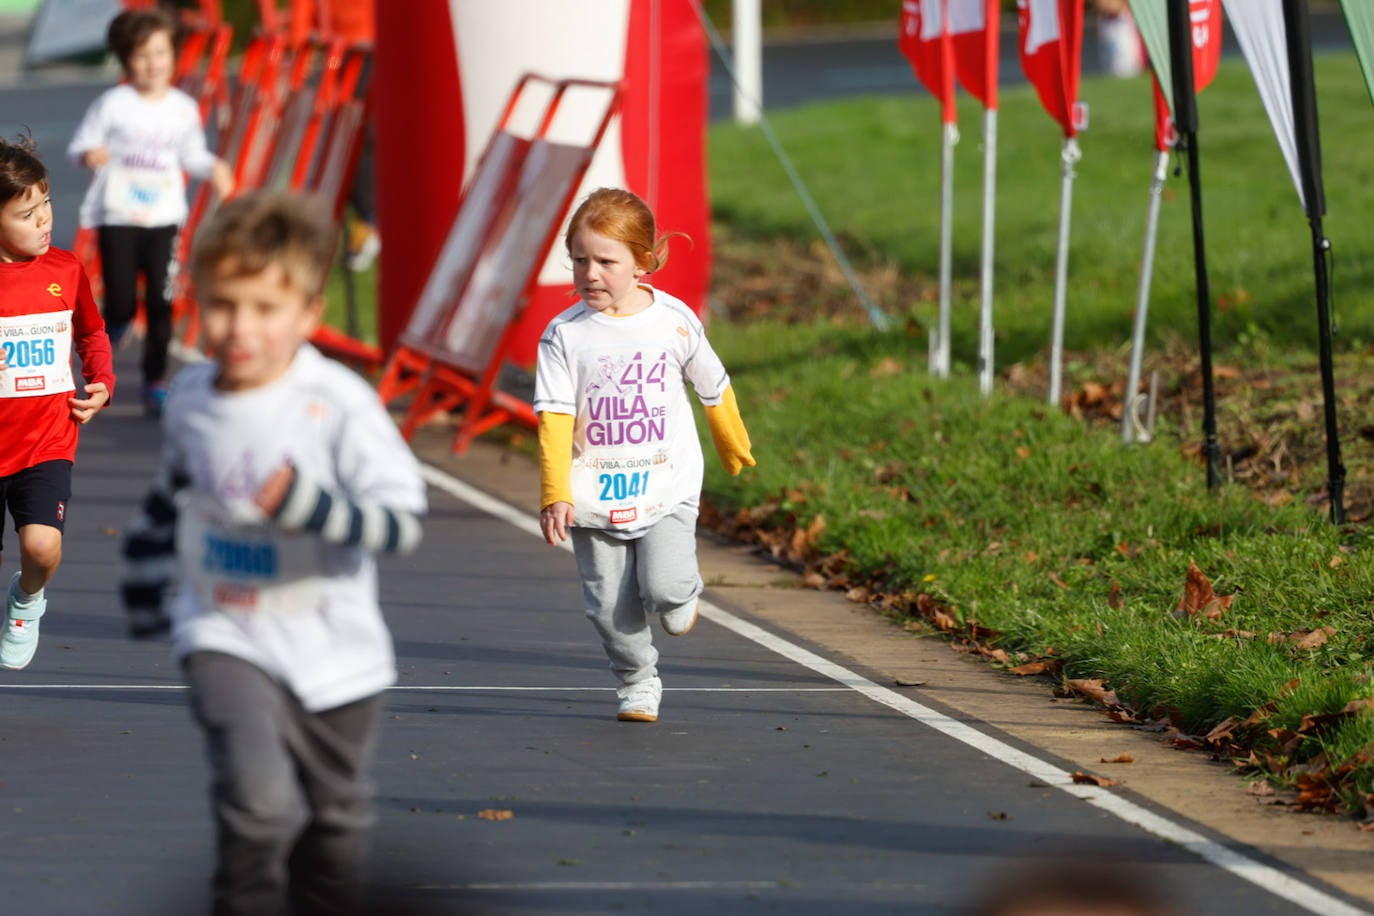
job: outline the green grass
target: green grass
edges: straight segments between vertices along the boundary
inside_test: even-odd
[[[1300,731],[1305,714],[1340,712],[1349,701],[1374,695],[1370,659],[1374,580],[1366,530],[1333,526],[1302,499],[1272,508],[1237,486],[1208,491],[1203,470],[1183,447],[1201,434],[1179,418],[1164,417],[1153,446],[1122,448],[1114,427],[1084,424],[1038,401],[999,391],[981,399],[972,368],[976,342],[981,159],[979,121],[968,104],[957,162],[953,378],[933,381],[926,372],[925,330],[936,318],[933,294],[903,302],[887,287],[882,304],[902,330],[883,333],[869,327],[856,300],[851,321],[713,321],[711,338],[733,375],[759,464],[736,479],[708,469],[707,496],[727,514],[752,509],[767,542],[824,524],[811,553],[790,558],[870,587],[895,614],[915,616],[916,596],[926,592],[964,624],[988,628],[1014,661],[1052,657],[1068,678],[1101,678],[1137,711],[1166,716],[1191,735],[1263,710],[1268,717],[1245,736],[1284,780],[1295,761],[1331,766],[1355,758],[1338,787],[1346,810],[1363,811],[1374,767],[1357,757],[1374,739],[1374,715],[1352,715],[1322,730],[1309,726],[1287,745],[1266,729]],[[1312,370],[1316,334],[1310,230],[1247,71],[1229,61],[1201,100],[1200,158],[1218,358]],[[938,256],[939,138],[937,109],[913,88],[912,98],[870,98],[774,113],[771,122],[815,198],[858,264],[895,264],[903,276],[934,284]],[[1074,188],[1067,349],[1121,353],[1129,340],[1150,171],[1151,113],[1147,81],[1087,80],[1082,93],[1094,110]],[[1004,93],[1000,128],[996,298],[998,365],[1041,357],[1049,342],[1059,191],[1059,135],[1028,89]],[[1353,55],[1317,59],[1321,111],[1331,114],[1323,138],[1340,352],[1348,361],[1374,339],[1374,241],[1365,225],[1374,207],[1374,156],[1367,152],[1374,116]],[[733,239],[791,238],[808,244],[817,234],[758,130],[721,124],[710,131],[712,207],[723,232]],[[1162,215],[1150,317],[1153,345],[1195,340],[1196,312],[1186,183],[1171,177]],[[1176,615],[1190,561],[1234,604],[1217,622]],[[1287,635],[1329,626],[1335,629],[1326,644],[1306,650]]]
[[[1311,233],[1247,68],[1229,59],[1199,101],[1202,198],[1211,289],[1218,305],[1215,326],[1218,344],[1233,342],[1245,335],[1276,338],[1288,345],[1315,345]],[[938,109],[914,82],[911,97],[867,98],[776,112],[769,116],[786,150],[851,257],[884,260],[935,282],[939,249],[940,138]],[[1066,348],[1075,349],[1128,341],[1136,292],[1152,161],[1152,110],[1148,78],[1085,80],[1081,93],[1092,113],[1073,187]],[[999,365],[1022,360],[1048,345],[1058,231],[1062,137],[1028,87],[1002,92],[999,124],[995,283]],[[1336,306],[1343,336],[1351,347],[1374,340],[1374,312],[1368,291],[1374,278],[1374,241],[1365,224],[1374,207],[1374,162],[1364,138],[1374,135],[1374,115],[1354,55],[1323,55],[1316,60],[1320,110],[1328,116],[1323,141],[1328,208],[1324,229],[1333,244]],[[711,192],[715,216],[743,236],[813,238],[817,234],[761,132],[724,125],[710,131]],[[953,347],[956,358],[971,366],[976,350],[982,171],[981,109],[961,95],[961,140],[956,150],[955,178]],[[1150,324],[1156,339],[1171,332],[1195,334],[1196,321],[1187,179],[1170,176],[1161,210]],[[883,302],[888,310],[933,324],[936,306],[933,291],[927,302]]]

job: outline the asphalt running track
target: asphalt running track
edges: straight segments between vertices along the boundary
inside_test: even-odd
[[[1064,766],[975,723],[964,723],[827,658],[826,650],[760,627],[709,594],[705,617],[687,638],[660,638],[666,691],[658,724],[619,723],[607,665],[582,614],[571,555],[543,545],[530,518],[431,466],[431,514],[420,552],[383,563],[383,601],[397,641],[401,683],[390,695],[377,768],[379,822],[370,888],[390,913],[527,914],[635,913],[790,914],[969,913],[976,894],[1014,866],[1126,863],[1195,912],[1359,914],[1361,906],[1248,850],[1230,847],[1123,792],[1073,785]],[[0,672],[0,877],[7,911],[53,916],[139,916],[205,912],[213,852],[201,743],[165,644],[128,641],[115,594],[118,531],[133,510],[153,472],[159,433],[131,404],[120,402],[86,429],[78,462],[63,569],[52,586],[39,654],[26,672]],[[135,377],[128,350],[119,359],[127,380]]]

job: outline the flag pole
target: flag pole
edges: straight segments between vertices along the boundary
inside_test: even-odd
[[[950,338],[952,266],[952,243],[954,148],[959,138],[957,124],[947,121],[943,123],[942,164],[941,219],[939,278],[940,287],[938,324],[932,354],[931,374],[940,378],[947,378],[950,372],[951,354]]]
[[[1193,240],[1204,416],[1203,423],[1207,487],[1216,488],[1220,482],[1218,470],[1219,449],[1216,430],[1216,410],[1212,358],[1211,325],[1211,300],[1206,261],[1201,199],[1199,153],[1197,137],[1198,117],[1195,94],[1188,0],[1168,0],[1168,26],[1175,123],[1181,137],[1176,148],[1187,153]]]
[[[1301,176],[1303,204],[1311,226],[1319,332],[1319,353],[1323,398],[1328,467],[1327,487],[1332,522],[1344,524],[1344,486],[1345,470],[1341,459],[1334,380],[1333,332],[1329,305],[1328,262],[1330,243],[1323,235],[1322,218],[1325,210],[1317,111],[1311,53],[1310,26],[1306,4],[1297,0],[1284,0],[1283,4],[1294,130]]]
[[[1144,398],[1139,392],[1140,378],[1144,347],[1153,264],[1156,246],[1158,221],[1163,187],[1166,181],[1169,154],[1167,150],[1156,150],[1154,154],[1154,169],[1149,191],[1149,200],[1140,278],[1134,320],[1131,355],[1125,392],[1123,397],[1122,440],[1124,444],[1149,441],[1149,433],[1136,421],[1140,418],[1138,407]]]
[[[1056,283],[1051,346],[1049,391],[1048,400],[1051,405],[1059,405],[1061,398],[1062,381],[1063,343],[1066,305],[1069,243],[1073,182],[1075,177],[1075,165],[1081,157],[1081,152],[1074,136],[1065,137],[1062,150],[1062,170],[1060,212],[1060,223],[1056,269]]]
[[[983,396],[991,395],[994,378],[993,285],[993,269],[997,136],[997,108],[986,108],[984,114],[984,151],[981,280],[981,298],[978,358],[980,391]]]

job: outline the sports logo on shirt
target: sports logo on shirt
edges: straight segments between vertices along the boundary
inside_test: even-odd
[[[46,380],[44,376],[38,376],[18,377],[14,379],[14,385],[16,392],[36,391],[43,390],[46,385]]]
[[[62,288],[58,283],[54,282],[47,286],[46,288],[48,292],[55,297],[61,296],[62,292]]]
[[[610,520],[611,524],[626,524],[634,522],[637,518],[637,508],[632,508],[612,509],[610,513]]]

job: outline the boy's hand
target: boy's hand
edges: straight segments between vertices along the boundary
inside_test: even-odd
[[[84,390],[88,396],[85,400],[74,397],[68,398],[71,409],[71,414],[74,420],[83,425],[89,422],[108,402],[110,398],[107,386],[103,383],[98,382],[84,385]]]
[[[290,463],[284,463],[266,480],[254,499],[254,503],[268,519],[274,517],[281,506],[295,478],[295,469]]]
[[[567,540],[567,528],[574,523],[575,517],[573,504],[561,501],[553,503],[541,510],[540,517],[540,526],[547,543],[555,546],[559,543]]]
[[[84,165],[89,168],[94,169],[100,168],[110,160],[111,154],[108,148],[102,147],[96,147],[84,153],[82,159]]]

